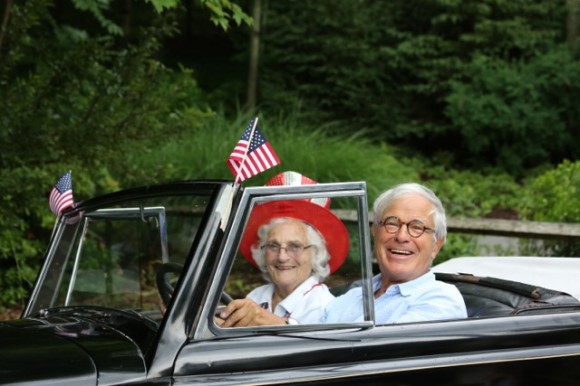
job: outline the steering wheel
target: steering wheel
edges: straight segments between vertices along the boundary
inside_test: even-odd
[[[164,263],[157,269],[156,276],[156,283],[158,291],[163,302],[166,308],[170,302],[172,296],[174,291],[175,283],[175,275],[179,275],[181,273],[183,266],[180,264],[174,263],[168,262],[170,263]]]
[[[182,272],[183,266],[180,264],[170,262],[168,263],[164,263],[157,269],[156,276],[156,283],[158,291],[163,302],[166,307],[168,306],[174,291],[176,278]],[[227,306],[233,299],[229,294],[224,291],[220,297],[220,301]]]

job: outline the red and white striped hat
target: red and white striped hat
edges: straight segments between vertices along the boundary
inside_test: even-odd
[[[317,198],[313,199],[284,200],[267,202],[263,204],[256,205],[253,210],[241,241],[240,252],[252,265],[257,266],[252,256],[251,247],[259,243],[257,232],[260,226],[269,223],[272,219],[286,217],[300,220],[312,226],[322,235],[330,256],[329,265],[331,273],[335,272],[346,259],[350,243],[348,231],[342,221],[329,210],[330,204],[330,198]],[[296,172],[288,171],[275,176],[267,182],[265,186],[290,186],[316,184],[317,182]]]
[[[295,186],[316,184],[317,182],[312,179],[301,174],[293,171],[287,171],[274,176],[264,185],[269,186]],[[306,200],[310,202],[321,206],[327,209],[331,208],[330,207],[330,198],[314,198]]]

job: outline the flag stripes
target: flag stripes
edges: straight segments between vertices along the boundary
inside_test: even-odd
[[[58,216],[63,211],[68,208],[74,206],[72,186],[72,180],[71,171],[69,170],[68,172],[61,176],[54,186],[50,193],[49,198],[49,205],[52,212]]]
[[[228,158],[227,164],[237,181],[243,181],[274,166],[278,165],[280,161],[273,148],[266,138],[257,124],[257,118],[253,118]]]

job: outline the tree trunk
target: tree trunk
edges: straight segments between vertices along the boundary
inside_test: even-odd
[[[124,37],[128,37],[131,32],[132,21],[133,15],[133,7],[132,0],[125,0],[123,11],[123,21],[122,26],[123,24]]]
[[[0,57],[2,56],[2,52],[3,44],[10,17],[10,13],[12,5],[12,0],[7,0],[5,6],[3,14],[2,23],[0,27]]]
[[[253,24],[251,29],[250,40],[250,51],[248,75],[247,94],[247,106],[248,112],[252,115],[254,115],[256,109],[257,93],[258,71],[260,43],[260,34],[262,5],[260,0],[253,0],[252,11]]]
[[[580,0],[567,0],[567,39],[566,37],[567,42],[571,47],[575,46],[579,30],[578,26],[578,22],[580,9]]]

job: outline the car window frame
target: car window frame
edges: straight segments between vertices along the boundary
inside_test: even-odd
[[[231,222],[227,228],[227,234],[220,254],[216,274],[220,275],[211,283],[208,295],[209,300],[201,314],[200,322],[190,334],[190,339],[209,339],[218,336],[231,336],[244,335],[249,332],[304,331],[318,331],[338,329],[365,329],[375,326],[374,303],[372,293],[372,253],[370,241],[370,227],[366,183],[362,182],[334,183],[285,187],[246,187],[241,193],[239,201],[233,210],[234,214]],[[357,230],[360,238],[358,252],[361,259],[361,275],[363,279],[363,291],[365,320],[361,322],[273,326],[263,326],[221,329],[213,321],[213,312],[219,303],[219,298],[232,269],[239,247],[242,235],[254,206],[263,202],[290,199],[321,198],[334,198],[343,197],[356,199],[358,222]]]

